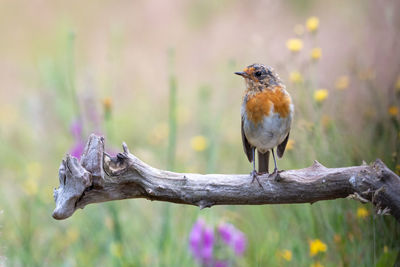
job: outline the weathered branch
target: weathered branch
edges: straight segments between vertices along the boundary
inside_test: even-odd
[[[317,201],[347,197],[356,199],[362,202],[372,202],[377,209],[378,214],[392,214],[400,223],[400,178],[386,167],[384,163],[378,159],[373,164],[340,168],[327,168],[316,161],[312,166],[304,169],[284,171],[280,173],[281,181],[275,181],[264,175],[260,177],[262,188],[256,183],[251,183],[251,175],[221,174],[210,174],[206,175],[187,173],[177,173],[156,169],[143,162],[129,152],[127,146],[123,144],[123,152],[114,157],[107,155],[104,151],[104,138],[91,134],[80,162],[75,158],[69,155],[62,161],[59,171],[60,187],[54,190],[56,207],[53,213],[54,219],[65,219],[71,216],[77,208],[84,208],[87,204],[130,198],[146,198],[150,200],[166,201],[175,203],[195,205],[204,208],[216,205],[249,205],[291,203],[313,203]]]

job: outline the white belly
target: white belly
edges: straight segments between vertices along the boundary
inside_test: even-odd
[[[293,112],[293,107],[291,104],[289,116],[283,118],[277,113],[273,112],[273,106],[270,112],[270,116],[264,117],[262,121],[255,125],[254,123],[247,119],[247,115],[244,113],[241,114],[244,118],[244,132],[247,139],[250,144],[258,149],[262,153],[274,148],[283,142],[290,130],[292,120]]]

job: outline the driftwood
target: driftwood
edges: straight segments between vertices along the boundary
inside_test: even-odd
[[[378,214],[392,214],[400,223],[400,178],[394,173],[379,159],[370,165],[365,165],[340,168],[327,168],[316,161],[312,166],[304,169],[284,171],[280,173],[281,178],[278,182],[265,175],[259,176],[262,187],[255,183],[251,183],[251,175],[223,174],[209,174],[205,175],[188,173],[176,173],[157,169],[146,164],[130,153],[127,146],[123,143],[123,152],[113,158],[104,152],[104,138],[95,135],[91,135],[80,161],[69,155],[62,161],[59,171],[60,187],[54,190],[54,196],[56,207],[53,213],[53,217],[60,220],[70,217],[78,208],[82,208],[89,204],[131,198],[146,198],[150,200],[155,200],[194,205],[204,208],[216,205],[249,205],[295,203],[313,203],[317,201],[341,198],[352,198],[365,203],[370,201],[375,206]]]

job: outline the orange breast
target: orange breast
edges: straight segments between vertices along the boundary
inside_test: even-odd
[[[281,87],[277,86],[272,90],[264,90],[260,92],[253,94],[249,94],[246,105],[246,110],[248,119],[257,124],[262,121],[263,117],[270,115],[271,105],[273,108],[273,112],[279,113],[282,118],[288,117],[290,110],[290,105],[291,101],[289,95],[285,94]]]

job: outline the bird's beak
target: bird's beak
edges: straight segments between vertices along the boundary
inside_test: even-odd
[[[248,73],[247,73],[243,71],[241,72],[235,72],[233,73],[241,76],[245,78],[249,78],[249,77]]]

